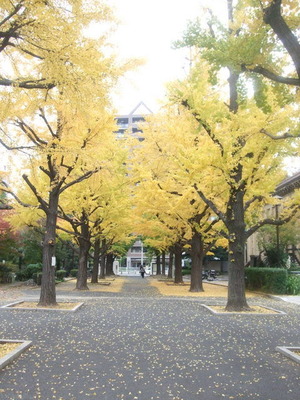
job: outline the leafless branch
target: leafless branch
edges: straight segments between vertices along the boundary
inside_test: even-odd
[[[253,72],[263,76],[273,81],[293,86],[300,86],[300,79],[298,78],[293,78],[281,76],[274,73],[261,66],[251,67],[253,66],[248,66],[244,63],[241,67],[241,68],[243,72],[249,72],[253,73]]]
[[[22,80],[16,79],[18,80],[12,80],[4,78],[0,78],[0,86],[15,87],[29,89],[51,89],[55,87],[55,84],[51,83],[41,83],[46,80],[45,79],[33,80]]]
[[[28,150],[33,149],[36,147],[34,146],[16,146],[12,147],[7,145],[1,138],[0,141],[0,142],[3,146],[4,147],[8,150]]]
[[[279,136],[272,135],[272,134],[268,132],[264,129],[261,129],[260,132],[264,134],[274,140],[280,140],[290,138],[298,138],[300,137],[300,133],[296,135],[291,134],[287,132]]]
[[[7,184],[6,182],[2,180],[1,183],[2,187],[1,188],[2,191],[11,195],[17,202],[19,204],[24,207],[28,207],[26,208],[33,207],[31,208],[35,207],[35,208],[37,207],[23,202],[13,191]]]
[[[31,183],[27,175],[25,174],[23,174],[22,177],[25,181],[37,199],[43,211],[47,214],[48,212],[49,207],[47,202],[41,197],[37,191],[36,187]]]
[[[202,191],[198,190],[198,188],[196,184],[194,184],[194,188],[198,194],[200,198],[204,201],[204,203],[208,205],[210,208],[219,218],[221,220],[226,224],[226,219],[225,215],[221,212],[215,204],[204,195]]]
[[[249,229],[247,230],[246,234],[246,238],[248,238],[260,228],[265,225],[272,225],[279,226],[283,225],[291,220],[296,214],[300,208],[300,205],[296,205],[291,209],[291,213],[286,217],[282,219],[275,219],[267,218],[261,221],[260,221]]]
[[[75,179],[64,186],[60,189],[59,193],[61,193],[71,186],[73,186],[73,185],[83,181],[89,178],[94,174],[100,171],[101,169],[101,167],[98,167],[93,170],[87,172],[81,176],[76,179]]]

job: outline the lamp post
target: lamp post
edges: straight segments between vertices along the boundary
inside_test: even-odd
[[[279,229],[279,225],[276,225],[276,241],[277,257],[278,267],[280,267],[280,244]],[[279,215],[279,204],[276,204],[275,207],[275,215],[276,221],[278,221]]]
[[[280,225],[276,224],[276,245],[277,259],[278,267],[280,267],[280,241],[279,230],[279,226]],[[278,223],[279,217],[279,213],[280,201],[282,198],[281,196],[277,195],[273,196],[279,201],[277,202],[279,203],[275,204],[275,218]]]

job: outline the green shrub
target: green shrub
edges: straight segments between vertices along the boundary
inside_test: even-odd
[[[42,264],[40,263],[36,263],[38,264],[29,264],[25,269],[26,273],[28,277],[28,279],[31,279],[33,274],[42,271]]]
[[[11,271],[12,272],[16,273],[19,269],[19,266],[16,264],[10,261],[6,261],[5,264],[5,266],[9,268]]]
[[[296,264],[292,264],[289,269],[289,271],[300,271],[300,265]]]
[[[66,276],[66,271],[64,270],[60,270],[56,271],[56,277],[59,281],[63,281]]]
[[[71,269],[70,272],[70,276],[73,277],[77,277],[78,271],[78,269]]]
[[[16,280],[19,281],[26,281],[27,279],[25,270],[19,270],[21,271],[17,271],[16,274]]]
[[[37,272],[36,272],[32,274],[32,278],[35,283],[37,283]]]
[[[11,283],[12,280],[11,269],[5,265],[0,265],[0,283]]]
[[[37,275],[37,282],[36,280],[37,285],[41,286],[39,285],[41,285],[42,277],[42,272],[38,272]]]
[[[185,275],[191,275],[191,269],[182,269],[182,273],[183,277]]]
[[[300,294],[300,275],[288,275],[287,281],[286,292],[287,294],[296,295]]]
[[[282,294],[286,293],[288,274],[286,269],[274,268],[246,268],[245,272],[246,282],[246,288],[253,290],[260,290],[276,294]]]
[[[42,264],[38,263],[36,264],[30,264],[25,268],[21,270],[16,272],[16,280],[21,281],[25,281],[30,279],[34,279],[33,275],[36,274],[42,270]]]

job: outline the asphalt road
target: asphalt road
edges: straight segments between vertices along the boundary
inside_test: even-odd
[[[148,285],[148,279],[128,278],[121,293],[109,295],[105,294],[96,296],[89,293],[77,295],[86,304],[75,313],[34,310],[14,310],[0,309],[0,339],[31,340],[34,344],[14,362],[0,371],[0,400],[53,400],[86,400],[90,399],[105,400],[213,400],[218,399],[271,400],[300,400],[300,365],[275,350],[276,346],[300,346],[300,312],[299,305],[287,303],[281,300],[260,298],[259,304],[285,311],[287,315],[213,315],[200,304],[218,304],[218,299],[171,298],[161,297],[156,290]],[[250,304],[258,303],[258,299],[251,299]],[[0,306],[8,301],[0,299]]]

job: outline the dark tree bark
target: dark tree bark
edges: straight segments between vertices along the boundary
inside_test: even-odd
[[[159,253],[156,257],[157,273],[157,275],[161,275],[161,261]]]
[[[229,108],[231,112],[236,113],[238,109],[238,96],[237,85],[239,77],[239,75],[240,74],[236,73],[230,69],[230,75],[228,79],[229,84],[230,96],[230,101]]]
[[[113,254],[112,253],[108,253],[110,254],[107,254],[106,265],[106,275],[109,276],[115,275],[113,269],[113,263],[115,258]]]
[[[100,274],[99,278],[101,279],[105,279],[106,275],[105,270],[106,272],[106,256],[107,255],[103,254],[100,257]]]
[[[90,237],[90,231],[88,222],[85,214],[83,211],[82,218],[80,227],[80,231],[81,235],[78,237],[79,249],[79,266],[77,278],[76,289],[79,290],[89,290],[87,283],[87,270],[89,251],[91,246]]]
[[[180,244],[176,244],[174,248],[175,262],[175,276],[174,283],[180,284],[178,283],[183,283],[182,268],[182,247]]]
[[[100,239],[98,238],[96,238],[94,244],[94,250],[93,267],[91,281],[91,283],[98,283],[99,266],[100,250]]]
[[[43,243],[43,267],[42,274],[41,289],[39,303],[40,306],[51,305],[56,305],[55,273],[55,267],[52,263],[53,258],[55,255],[56,229],[57,215],[57,211],[59,198],[59,194],[58,190],[52,190],[49,195],[49,205],[46,211],[46,222],[45,233]]]
[[[165,275],[166,261],[166,255],[164,250],[162,253],[162,275]]]
[[[191,277],[190,292],[204,292],[202,281],[203,259],[204,251],[203,240],[201,234],[195,230],[193,234],[191,245],[191,259],[192,263],[191,268]]]
[[[101,248],[100,265],[100,279],[105,279],[106,263],[106,250],[107,252],[106,245],[106,241],[104,238],[101,243]]]
[[[264,22],[270,25],[273,30],[280,40],[292,59],[299,79],[300,79],[300,44],[297,37],[293,33],[289,27],[286,23],[281,13],[282,0],[273,0],[270,5],[270,6],[264,9]]]
[[[169,257],[169,265],[168,274],[168,278],[172,279],[173,275],[173,263],[174,255],[173,251],[170,250]]]
[[[244,259],[244,253],[246,237],[246,225],[244,215],[244,191],[241,189],[236,191],[232,188],[230,199],[227,206],[226,223],[229,235],[229,260],[228,283],[228,296],[226,310],[232,311],[251,310],[247,303],[245,293]],[[235,179],[239,183],[241,179],[241,168],[236,172]]]

